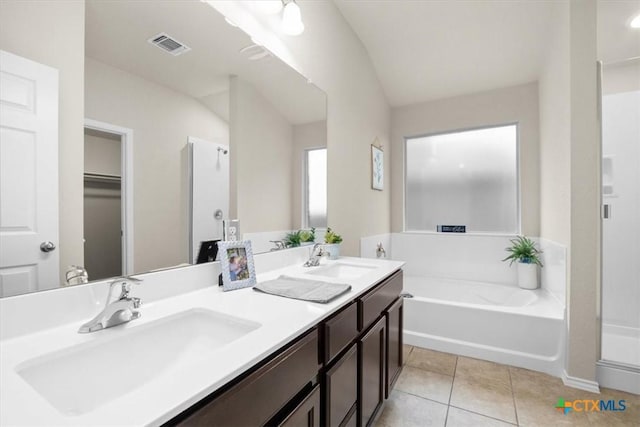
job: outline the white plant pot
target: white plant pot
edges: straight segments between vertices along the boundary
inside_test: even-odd
[[[331,260],[335,260],[339,258],[340,254],[340,244],[324,244],[323,246],[324,250],[328,253],[328,258]]]
[[[519,287],[525,289],[538,289],[538,268],[537,264],[533,263],[527,263],[517,262],[517,266],[518,282]]]

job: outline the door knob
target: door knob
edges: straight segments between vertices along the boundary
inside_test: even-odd
[[[54,243],[49,241],[45,241],[47,242],[42,242],[40,246],[40,250],[45,253],[53,251],[57,248],[56,247]]]

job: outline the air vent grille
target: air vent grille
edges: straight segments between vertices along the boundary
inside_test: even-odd
[[[191,50],[191,48],[185,45],[174,38],[165,33],[161,33],[147,40],[148,42],[175,56],[185,53]]]

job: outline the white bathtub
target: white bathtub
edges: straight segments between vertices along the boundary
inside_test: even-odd
[[[561,303],[545,290],[523,290],[515,286],[426,277],[404,277],[404,292],[414,296],[405,299],[404,320],[404,339],[406,344],[483,359],[526,368],[558,376],[562,375],[564,354],[564,308]]]

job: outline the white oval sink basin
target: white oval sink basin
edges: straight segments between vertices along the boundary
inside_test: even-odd
[[[363,265],[339,262],[308,271],[307,274],[347,279],[353,279],[358,278],[368,273],[372,270],[378,268],[375,266]]]
[[[191,309],[147,323],[121,330],[114,329],[96,332],[94,341],[38,357],[22,364],[16,368],[18,374],[59,411],[67,415],[80,415],[91,411],[145,384],[161,374],[212,352],[260,327],[259,323],[242,319],[205,309]],[[112,332],[102,336],[107,331]]]

